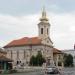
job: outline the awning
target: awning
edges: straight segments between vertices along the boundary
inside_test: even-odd
[[[0,58],[0,62],[1,61],[11,62],[14,61],[4,56],[1,56]]]

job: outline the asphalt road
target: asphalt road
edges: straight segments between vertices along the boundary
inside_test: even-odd
[[[20,73],[8,74],[3,74],[6,75],[44,75],[44,73],[42,72],[31,72],[27,73]]]
[[[44,72],[39,71],[37,72],[32,72],[24,73],[20,73],[8,74],[3,74],[6,75],[48,75],[43,73],[45,72],[43,71]],[[63,70],[62,70],[60,75],[75,75],[75,67],[74,69],[72,68],[68,68]],[[51,75],[51,74],[47,74],[49,75]],[[54,74],[53,73],[53,75],[54,75]]]
[[[3,74],[6,75],[48,75],[41,72],[31,72],[29,73],[21,73],[9,74]],[[75,72],[64,72],[66,73],[62,73],[61,75],[75,75]],[[47,74],[50,75],[57,75],[55,74]]]
[[[15,73],[15,74],[4,74],[4,75],[47,75],[47,74],[44,74],[44,73],[37,73],[37,72],[34,72],[34,73]],[[72,72],[69,72],[68,73],[67,72],[60,75],[75,75],[75,73]],[[48,75],[54,75],[54,74],[48,74]],[[56,74],[55,75],[56,75]]]

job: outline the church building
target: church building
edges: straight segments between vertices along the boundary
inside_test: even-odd
[[[49,23],[49,19],[47,18],[45,9],[43,9],[41,19],[40,17],[40,22],[38,24],[38,37],[30,37],[32,38],[28,37],[24,37],[20,39],[14,40],[9,43],[5,46],[4,47],[7,52],[7,57],[13,60],[14,61],[13,64],[15,66],[19,64],[28,65],[30,61],[30,58],[33,54],[35,56],[39,50],[40,51],[41,51],[43,56],[46,60],[51,65],[55,63],[56,65],[56,60],[55,62],[53,58],[54,55],[52,54],[56,54],[56,53],[61,54],[61,50],[60,53],[58,53],[59,51],[54,50],[53,45],[53,43],[51,39],[49,33],[50,35],[50,28],[51,24]],[[54,51],[55,53],[53,53]]]

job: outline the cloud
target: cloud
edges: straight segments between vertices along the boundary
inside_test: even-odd
[[[39,14],[28,15],[20,16],[4,15],[0,14],[0,46],[3,46],[9,42],[14,39],[16,39],[24,37],[29,37],[27,36],[31,37],[34,36],[38,36],[38,28],[37,24],[39,23],[39,19],[41,15],[38,13]],[[75,21],[75,14],[71,13],[66,13],[60,14],[48,12],[47,17],[48,15],[49,21],[51,24],[50,32],[50,36],[53,42],[54,42],[54,46],[59,49],[66,49],[73,48],[73,46],[75,38],[75,32],[74,27],[75,23],[74,19]]]
[[[42,6],[45,5],[48,9],[48,10],[52,11],[56,13],[56,12],[59,13],[68,12],[66,13],[71,12],[75,12],[75,0],[0,0],[0,13],[8,14],[15,15],[31,14],[36,13],[40,10],[41,10]]]
[[[75,26],[71,26],[73,27],[70,27],[70,30],[75,32]]]
[[[73,48],[73,44],[75,43],[74,40],[75,42],[75,28],[74,30],[75,24],[75,14],[71,13],[65,13],[63,14],[50,14],[52,15],[51,20],[51,25],[52,23],[51,27],[52,25],[51,32],[53,33],[51,33],[54,43],[55,47],[62,49],[68,49]]]
[[[49,6],[51,2],[51,6],[49,7],[53,8],[50,10],[53,10],[56,14],[56,12],[60,13],[64,13],[75,12],[75,7],[74,9],[75,5],[74,2],[75,4],[75,0],[53,0],[49,2],[48,1],[48,6]]]
[[[4,45],[11,40],[22,37],[24,37],[27,36],[25,37],[30,36],[35,36],[33,35],[37,36],[37,31],[38,33],[37,28],[37,22],[36,22],[39,18],[37,17],[40,17],[36,15],[36,14],[32,15],[20,16],[3,15],[0,15],[0,43],[1,41],[0,45],[3,46]]]

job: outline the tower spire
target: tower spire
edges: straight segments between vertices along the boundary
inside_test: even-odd
[[[42,18],[46,18],[46,13],[44,5],[43,7],[42,14]]]
[[[48,21],[47,16],[46,18],[46,13],[45,6],[43,6],[42,11],[42,16],[40,20],[40,21],[44,21],[42,20]]]

